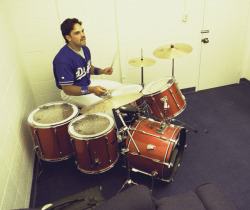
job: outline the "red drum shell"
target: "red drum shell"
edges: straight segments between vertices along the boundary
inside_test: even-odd
[[[138,153],[132,141],[129,142],[129,136],[127,139],[126,143],[129,149],[128,160],[131,167],[136,169],[143,173],[150,175],[155,172],[157,173],[157,178],[165,181],[169,181],[175,174],[177,165],[181,158],[184,147],[186,137],[184,128],[172,125],[168,126],[164,134],[160,134],[156,131],[160,124],[160,123],[152,120],[146,119],[141,119],[133,125],[131,133],[134,140],[140,152],[140,156]],[[169,167],[171,155],[173,150],[179,142],[179,139],[181,139],[180,146],[179,144],[180,149],[177,160],[175,163],[171,168]],[[150,145],[156,147],[153,149],[147,149]]]
[[[164,103],[160,100],[164,97],[167,97],[167,103],[169,107],[166,112],[166,118],[169,118],[174,117],[180,114],[186,107],[186,103],[185,98],[182,94],[174,78],[170,77],[168,78],[164,78],[155,82],[152,83],[146,86],[143,92],[144,96],[144,98],[152,111],[156,118],[160,120],[164,120]],[[151,92],[150,87],[151,89],[153,85],[155,85],[165,82],[166,84],[166,88],[162,88],[161,90]]]
[[[73,149],[70,141],[70,137],[68,133],[68,125],[72,119],[78,115],[78,108],[74,105],[69,103],[63,102],[56,102],[52,103],[48,103],[43,105],[39,107],[30,114],[28,118],[28,121],[33,139],[35,146],[36,152],[39,158],[46,161],[61,161],[67,159],[73,155]],[[64,120],[58,121],[56,118],[56,122],[44,123],[39,123],[34,119],[36,115],[39,111],[43,110],[43,113],[50,112],[46,110],[52,109],[51,113],[47,114],[48,115],[43,118],[47,118],[49,115],[53,115],[53,106],[64,107],[59,111],[62,113],[64,109],[69,108],[70,112],[69,116],[66,116]],[[61,117],[64,117],[63,113]]]
[[[92,114],[98,116],[103,116],[110,120],[110,124],[108,129],[98,134],[90,136],[78,134],[73,130],[74,123],[84,118],[86,116],[82,115],[76,118],[70,123],[68,131],[71,137],[72,137],[72,141],[77,168],[81,171],[88,174],[95,174],[104,172],[108,170],[114,166],[118,159],[116,134],[114,127],[114,123],[113,119],[109,116],[105,114],[97,113],[99,114]],[[92,126],[96,126],[93,123]]]

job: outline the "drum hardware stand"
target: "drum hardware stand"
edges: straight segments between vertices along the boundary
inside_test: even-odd
[[[160,101],[164,103],[164,119],[161,123],[160,127],[157,128],[157,133],[162,134],[164,134],[170,124],[170,121],[168,121],[166,116],[167,110],[170,107],[167,102],[168,99],[167,96],[162,97],[160,100],[162,100]]]
[[[175,119],[171,119],[171,121],[174,121],[172,122],[177,121],[181,123],[183,124],[181,125],[184,125],[190,128],[196,133],[198,133],[198,130],[187,124],[182,121]],[[188,133],[188,130],[187,131]]]
[[[129,166],[128,155],[129,149],[127,148],[123,148],[121,152],[121,154],[123,154],[125,158],[126,165],[127,171],[127,178],[125,182],[122,186],[120,190],[119,190],[117,194],[119,194],[123,188],[127,185],[129,185],[129,186],[133,184],[135,185],[139,185],[137,183],[133,182],[130,176],[130,170]]]
[[[144,85],[143,78],[144,77],[143,72],[143,65],[141,68],[141,83],[142,89],[144,89]],[[141,61],[143,61],[143,52],[141,48]]]
[[[172,77],[174,77],[174,57],[172,60]],[[172,44],[171,48],[173,46]]]
[[[40,181],[38,180],[43,172],[43,169],[41,160],[38,156],[37,154],[38,166],[37,170],[38,174],[36,177],[36,182]]]
[[[36,180],[37,182],[39,178],[43,172],[42,163],[40,158],[38,154],[37,154],[39,151],[40,149],[40,153],[43,158],[44,154],[41,146],[40,141],[37,130],[35,129],[34,128],[34,133],[36,137],[38,145],[36,145],[34,149],[35,149],[37,156],[39,165],[38,166],[38,173],[39,172],[38,175],[36,176]],[[41,169],[40,172],[39,171],[40,168]]]
[[[136,185],[138,184],[136,183],[131,180],[130,173],[129,163],[128,158],[128,154],[129,150],[130,149],[126,148],[126,142],[125,144],[125,148],[121,149],[121,154],[123,154],[125,158],[126,165],[127,171],[127,178],[125,182],[122,186],[120,190],[119,190],[117,194],[128,184],[129,185],[133,184]],[[121,113],[119,109],[116,109],[116,112],[120,119],[123,125],[124,125],[123,130],[123,131],[127,131],[128,135],[129,135],[130,139],[129,141],[133,140],[132,141],[137,151],[138,155],[140,155],[140,152],[127,126],[122,117]]]
[[[151,174],[152,179],[151,186],[151,190],[150,188],[151,192],[153,191],[154,181],[158,174],[156,171],[152,171]]]
[[[130,138],[129,142],[130,141],[132,141],[135,147],[138,154],[139,156],[140,154],[140,152],[131,134],[129,131],[129,130],[122,117],[121,113],[119,109],[116,109],[116,112],[119,117],[121,121],[124,126],[123,130],[124,128],[125,132],[126,130]]]

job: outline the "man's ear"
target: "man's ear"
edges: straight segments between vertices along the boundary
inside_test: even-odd
[[[70,35],[66,35],[65,37],[70,43],[71,39]]]

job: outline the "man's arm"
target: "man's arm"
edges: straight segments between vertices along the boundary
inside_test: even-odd
[[[65,93],[65,94],[73,96],[80,96],[82,95],[81,88],[80,86],[70,85],[63,85],[61,86],[63,90]],[[89,93],[93,93],[98,96],[101,96],[108,90],[103,87],[99,86],[88,86],[88,89]]]
[[[99,75],[104,74],[111,75],[113,71],[112,67],[109,67],[104,69],[96,68],[96,67],[91,65],[90,74],[95,75]],[[97,69],[99,70],[94,70]],[[98,72],[95,72],[96,71]]]

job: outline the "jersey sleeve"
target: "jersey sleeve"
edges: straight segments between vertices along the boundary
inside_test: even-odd
[[[57,78],[59,86],[60,85],[70,85],[74,84],[74,75],[75,77],[73,70],[71,66],[65,62],[58,62],[56,63],[55,64],[55,74]]]

